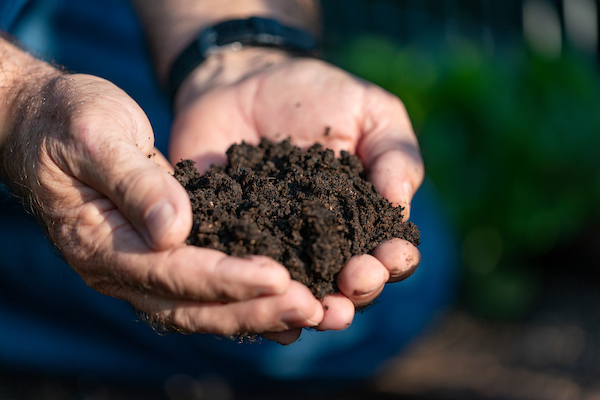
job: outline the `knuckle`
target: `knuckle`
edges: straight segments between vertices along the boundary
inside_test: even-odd
[[[169,321],[174,325],[189,332],[213,334],[227,336],[248,334],[250,332],[243,329],[231,315],[225,314],[211,305],[204,305],[198,308],[184,307],[177,307],[170,311]]]
[[[168,316],[164,317],[163,318],[173,325],[191,332],[198,333],[210,333],[199,319],[198,317],[192,318],[191,314],[189,309],[175,306],[170,312]]]
[[[139,203],[130,201],[132,196],[134,196],[138,199],[145,199],[150,197],[152,191],[157,185],[157,176],[153,173],[147,173],[145,166],[140,166],[129,170],[128,173],[118,177],[116,185],[116,193],[119,198],[123,200],[121,204],[131,204],[131,207],[139,207]]]

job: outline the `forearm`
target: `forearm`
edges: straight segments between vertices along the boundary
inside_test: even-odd
[[[33,57],[21,49],[7,36],[3,34],[0,37],[0,101],[2,105],[0,109],[0,177],[14,192],[26,200],[31,172],[27,167],[34,166],[36,161],[31,158],[35,152],[32,135],[36,128],[41,129],[49,128],[50,121],[58,122],[56,113],[48,112],[53,115],[43,114],[43,110],[51,109],[53,101],[47,90],[57,78],[65,73],[44,62]]]
[[[33,57],[18,47],[7,34],[1,33],[0,38],[0,101],[2,105],[0,109],[0,169],[3,162],[3,151],[18,119],[18,115],[27,112],[27,104],[23,104],[26,97],[32,97],[34,92],[38,91],[54,77],[62,73],[47,63]],[[29,110],[30,114],[35,110]]]
[[[320,20],[319,2],[315,0],[156,0],[152,1],[144,0],[132,0],[144,26],[159,80],[164,82],[172,63],[179,53],[192,41],[196,34],[204,28],[225,20],[258,16],[274,18],[284,24],[308,30],[316,34],[319,30]]]
[[[36,62],[31,57],[11,43],[9,37],[2,33],[0,37],[0,99],[2,106],[0,109],[0,150],[7,140],[10,129],[11,122],[10,122],[14,107],[14,101],[21,89],[22,83],[20,79],[21,72],[30,68]]]

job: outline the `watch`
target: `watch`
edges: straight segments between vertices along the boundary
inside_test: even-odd
[[[276,20],[259,17],[252,17],[248,19],[232,20],[223,22],[203,30],[196,38],[175,60],[171,69],[168,82],[168,91],[172,102],[179,87],[191,71],[211,55],[226,50],[238,50],[245,46],[269,47],[282,49],[294,54],[314,57],[318,55],[319,45],[317,39],[309,32],[295,28],[282,25]]]

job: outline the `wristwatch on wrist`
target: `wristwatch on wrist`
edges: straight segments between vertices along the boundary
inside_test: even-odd
[[[276,20],[258,17],[252,17],[244,20],[231,20],[223,22],[203,30],[196,38],[175,60],[171,69],[168,82],[168,91],[172,102],[179,87],[190,72],[212,54],[227,50],[237,50],[247,46],[279,48],[294,54],[313,57],[318,55],[319,46],[316,38],[310,32],[282,25]]]

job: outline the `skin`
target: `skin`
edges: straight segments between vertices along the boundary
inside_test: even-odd
[[[237,258],[212,250],[184,245],[191,228],[192,218],[188,195],[171,175],[172,165],[154,148],[152,128],[142,110],[128,95],[107,80],[84,74],[67,75],[21,51],[7,41],[0,39],[0,97],[6,106],[0,109],[0,174],[16,195],[20,195],[46,228],[49,235],[76,272],[92,288],[104,294],[126,300],[158,323],[185,331],[229,335],[257,333],[286,345],[298,339],[301,327],[314,327],[321,330],[341,330],[351,325],[355,307],[374,301],[387,282],[397,281],[413,272],[421,258],[417,249],[403,241],[388,241],[371,255],[352,258],[339,275],[340,294],[317,301],[306,287],[292,280],[286,268],[266,257]],[[359,155],[369,170],[369,178],[388,200],[407,207],[424,174],[417,143],[405,111],[399,99],[324,62],[293,57],[275,50],[247,49],[211,57],[187,78],[177,95],[168,159],[192,158],[204,169],[214,162],[223,162],[223,154],[231,143],[243,140],[256,144],[261,136],[277,139],[283,134],[305,148],[317,140],[337,151],[345,148]],[[173,50],[184,43],[191,30],[227,16],[228,9],[215,7],[212,15],[197,26],[188,20],[195,12],[182,13],[180,28],[155,27],[171,39],[162,43],[150,42],[156,56],[167,42]],[[157,4],[177,11],[186,1],[158,1],[143,6],[142,21],[154,21]],[[253,7],[270,3],[246,1],[247,12],[263,13]],[[168,62],[157,67],[158,79],[163,79]],[[177,22],[177,12],[163,19]],[[277,7],[272,6],[267,14],[277,16]],[[165,61],[173,57],[174,50],[165,53]],[[331,127],[328,137],[324,137],[325,127]],[[196,3],[207,7],[209,1]]]
[[[148,157],[155,152],[150,124],[141,109],[125,93],[109,82],[89,75],[72,75],[58,78],[55,111],[69,113],[59,118],[61,127],[55,126],[49,121],[37,131],[31,128],[41,118],[49,118],[42,106],[38,113],[16,124],[2,148],[3,162],[10,150],[17,153],[18,136],[27,138],[28,147],[38,149],[27,158],[36,161],[21,166],[30,179],[21,181],[33,195],[30,204],[46,225],[50,236],[72,267],[90,287],[104,294],[123,299],[166,325],[173,325],[187,331],[230,335],[251,332],[277,331],[315,325],[322,320],[323,312],[321,305],[304,286],[290,280],[289,273],[273,260],[257,256],[248,260],[231,257],[216,251],[183,245],[191,227],[191,209],[187,195],[177,181]],[[169,218],[159,217],[163,226],[153,227],[152,213],[157,207],[168,208]]]

